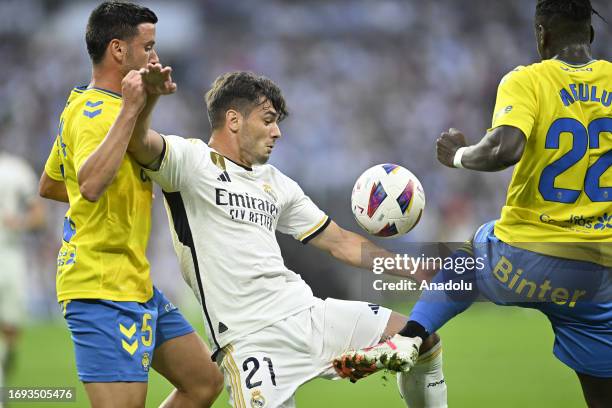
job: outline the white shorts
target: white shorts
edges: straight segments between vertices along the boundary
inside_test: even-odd
[[[354,301],[346,301],[329,298],[324,301],[318,298],[314,306],[248,335],[225,346],[220,353],[218,360],[224,375],[226,387],[230,396],[230,404],[237,408],[248,408],[295,407],[294,394],[299,386],[316,377],[332,379],[338,378],[332,366],[333,359],[350,349],[358,349],[375,345],[381,340],[392,310],[377,305]]]
[[[0,260],[0,325],[20,326],[23,324],[25,304],[24,298],[25,292],[25,278],[24,274],[26,273],[25,260],[19,256],[3,256]]]

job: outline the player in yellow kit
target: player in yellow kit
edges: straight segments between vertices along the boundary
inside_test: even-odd
[[[154,48],[156,16],[151,10],[131,3],[104,2],[93,11],[88,22],[86,42],[93,65],[93,79],[88,86],[73,89],[60,118],[58,134],[41,179],[40,191],[42,196],[71,203],[64,221],[63,238],[57,261],[57,295],[73,339],[79,378],[84,382],[92,407],[141,407],[145,402],[149,367],[155,368],[177,388],[167,400],[165,406],[210,406],[220,391],[222,378],[205,345],[173,304],[152,284],[146,252],[151,222],[152,184],[141,168],[126,152],[132,134],[147,127],[146,112],[159,94],[175,91],[168,68],[151,74],[145,67],[159,62]]]
[[[411,313],[410,320],[400,334],[425,338],[470,305],[479,293],[498,304],[537,308],[548,317],[555,333],[554,354],[577,373],[589,407],[610,407],[612,402],[612,280],[610,276],[612,235],[612,172],[608,171],[612,160],[612,63],[591,58],[590,44],[594,36],[591,24],[592,7],[589,0],[539,0],[536,7],[535,26],[538,49],[543,61],[513,70],[503,78],[500,84],[491,128],[478,144],[468,147],[463,133],[453,129],[443,133],[437,142],[438,160],[446,166],[482,171],[498,171],[516,164],[500,219],[483,225],[478,229],[469,248],[457,251],[455,257],[476,257],[484,261],[484,267],[461,275],[451,270],[441,270],[434,279],[434,283],[464,280],[473,281],[478,290],[471,292],[425,291]],[[358,351],[350,356],[370,357],[367,351]]]

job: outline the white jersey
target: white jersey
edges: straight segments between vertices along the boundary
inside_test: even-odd
[[[241,336],[251,333],[312,306],[316,300],[310,288],[300,277],[285,266],[275,234],[276,230],[288,234],[305,243],[327,227],[330,220],[304,193],[298,184],[271,165],[263,165],[248,169],[234,163],[213,150],[200,140],[183,138],[176,136],[165,136],[166,150],[159,170],[147,172],[163,189],[174,246],[180,262],[184,278],[191,287],[202,305],[207,325],[208,334],[216,350]]]
[[[37,191],[38,181],[31,167],[22,159],[8,154],[4,152],[0,152],[0,185],[3,187],[0,195],[0,258],[4,256],[23,256],[22,242],[20,236],[16,236],[14,232],[6,227],[4,221],[5,217],[15,217],[22,218],[28,209],[31,202],[37,195]]]

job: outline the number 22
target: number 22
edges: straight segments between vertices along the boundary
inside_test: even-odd
[[[564,172],[581,160],[589,149],[598,149],[600,145],[600,134],[606,132],[612,132],[612,118],[601,118],[593,120],[589,125],[587,130],[578,120],[571,118],[563,118],[555,121],[550,127],[546,136],[545,149],[558,149],[561,132],[570,133],[573,138],[572,148],[560,158],[543,169],[539,182],[538,188],[543,197],[547,201],[566,203],[574,203],[580,195],[581,190],[558,188],[553,185],[557,176]],[[599,183],[601,177],[612,164],[612,150],[608,150],[597,159],[586,171],[584,182],[584,191],[592,202],[612,202],[612,187],[601,187]]]

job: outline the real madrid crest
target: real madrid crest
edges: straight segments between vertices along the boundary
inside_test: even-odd
[[[276,194],[270,185],[266,183],[263,184],[263,189],[265,193],[266,193],[276,202],[278,202],[278,198]]]
[[[265,407],[266,403],[266,401],[260,390],[253,390],[251,396],[251,407],[254,408],[261,408]]]

